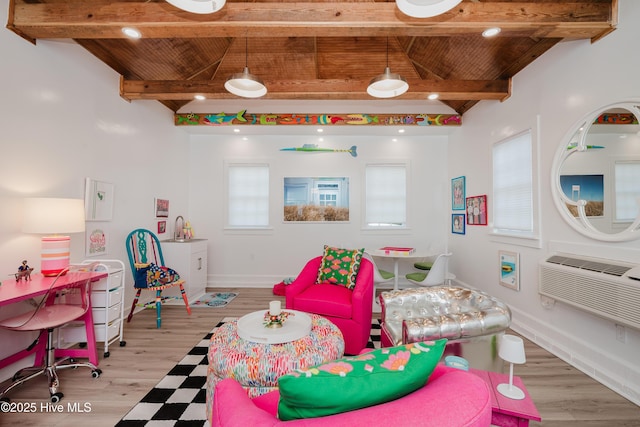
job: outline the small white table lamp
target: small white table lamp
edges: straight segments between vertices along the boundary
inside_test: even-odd
[[[24,202],[23,222],[22,231],[26,233],[43,234],[56,234],[42,237],[41,272],[44,276],[55,276],[62,271],[69,265],[70,255],[70,237],[66,235],[59,235],[65,233],[79,233],[85,231],[85,218],[84,201],[80,199],[38,198],[26,198]]]
[[[503,335],[500,342],[499,353],[500,358],[510,363],[509,384],[504,383],[497,386],[497,390],[503,395],[509,398],[516,400],[524,399],[525,395],[521,389],[513,385],[513,364],[523,364],[526,360],[523,340],[519,337],[512,335]]]

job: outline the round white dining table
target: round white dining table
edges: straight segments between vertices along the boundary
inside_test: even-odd
[[[378,249],[373,251],[369,252],[372,256],[376,257],[385,258],[389,258],[393,259],[394,263],[394,290],[398,290],[399,280],[399,261],[402,259],[418,259],[425,258],[434,257],[438,255],[438,253],[432,251],[426,250],[417,250],[411,253],[401,253],[398,251],[387,251]]]

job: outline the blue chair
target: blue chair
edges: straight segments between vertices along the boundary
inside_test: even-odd
[[[137,291],[126,322],[130,322],[142,291],[145,289],[155,291],[156,295],[155,301],[157,317],[157,328],[161,328],[162,291],[178,285],[188,314],[192,314],[184,287],[185,280],[180,279],[176,272],[166,267],[160,243],[156,235],[151,231],[144,229],[135,229],[126,237],[126,247],[130,265],[134,280],[134,287]]]

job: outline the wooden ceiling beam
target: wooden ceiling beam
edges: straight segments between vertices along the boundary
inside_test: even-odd
[[[121,96],[128,100],[193,100],[195,95],[203,95],[208,99],[237,99],[237,96],[231,94],[224,89],[223,82],[215,81],[153,81],[131,80],[121,78],[120,89]],[[331,79],[332,80],[294,80],[288,81],[264,80],[269,92],[262,99],[326,99],[369,100],[374,99],[365,92],[369,81]],[[510,80],[469,81],[463,80],[408,80],[410,88],[408,92],[394,99],[426,99],[428,95],[435,92],[440,95],[440,100],[504,100],[510,96]]]
[[[615,27],[611,2],[588,3],[579,1],[564,3],[540,3],[491,1],[462,3],[450,11],[436,17],[423,19],[412,18],[399,12],[394,2],[286,2],[282,3],[260,2],[228,2],[221,11],[208,15],[193,14],[179,10],[165,2],[120,2],[72,0],[64,2],[40,3],[11,0],[7,27],[21,36],[31,40],[46,38],[70,38],[74,39],[125,38],[120,29],[125,26],[133,26],[140,30],[145,38],[257,37],[290,37],[425,36],[449,36],[477,34],[488,27],[497,26],[502,28],[503,35],[509,34],[543,38],[596,39],[611,31]]]

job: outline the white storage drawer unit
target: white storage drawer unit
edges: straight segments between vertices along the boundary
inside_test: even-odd
[[[92,283],[91,294],[92,313],[96,338],[96,342],[104,342],[104,357],[109,357],[108,345],[118,338],[122,347],[127,343],[123,340],[124,300],[124,263],[119,260],[110,260],[88,259],[82,264],[99,263],[98,269],[108,271],[108,277]],[[85,330],[83,325],[75,325],[71,324],[60,329],[61,339],[67,343],[85,343],[87,339]]]
[[[204,239],[191,239],[183,242],[167,241],[161,241],[161,246],[163,254],[165,265],[177,271],[185,282],[184,286],[189,302],[194,301],[205,294],[207,282],[207,246],[208,240]],[[173,287],[162,292],[163,296],[179,297],[180,293],[178,287]],[[177,303],[182,304],[181,298],[177,298]]]

